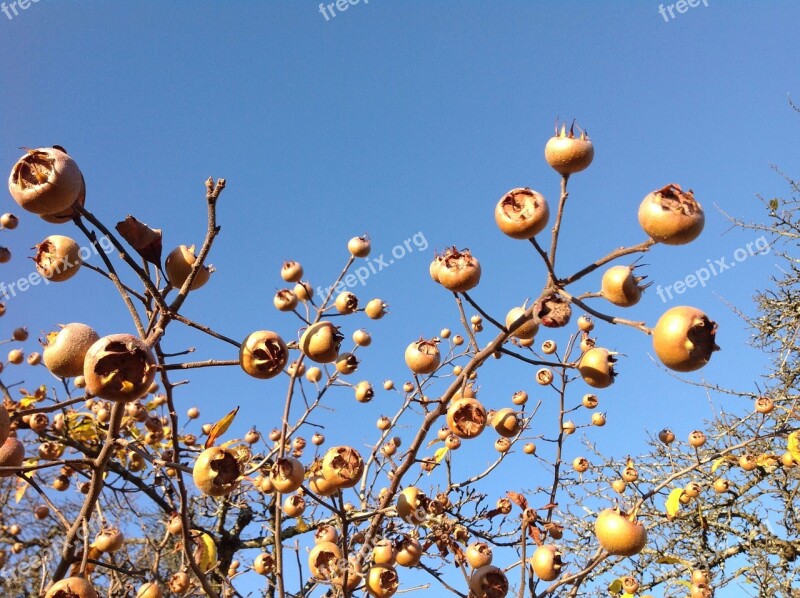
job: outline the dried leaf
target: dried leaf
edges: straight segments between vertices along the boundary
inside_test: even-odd
[[[537,546],[541,546],[543,544],[543,540],[540,531],[537,526],[533,525],[529,525],[529,533],[531,537]]]
[[[16,484],[15,501],[18,504],[23,497],[29,485],[27,481],[22,478],[17,478]]]
[[[126,219],[118,223],[115,228],[120,234],[143,259],[160,267],[162,248],[162,233],[160,229],[152,229],[129,214]]]
[[[673,519],[680,509],[680,499],[684,492],[683,488],[676,488],[671,491],[666,501],[665,506],[667,516],[669,520]]]
[[[510,500],[523,509],[523,510],[528,508],[528,504],[527,500],[524,495],[511,491],[507,491],[507,494]]]
[[[219,437],[227,431],[234,419],[240,407],[237,407],[214,424],[210,432],[207,440],[205,444],[205,448],[211,448]]]

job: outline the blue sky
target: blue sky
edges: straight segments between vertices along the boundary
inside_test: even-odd
[[[572,178],[559,261],[563,270],[575,270],[614,247],[643,240],[635,213],[644,195],[673,181],[693,190],[706,211],[706,228],[698,242],[682,247],[657,247],[644,259],[650,279],[665,286],[758,239],[754,232],[732,231],[721,211],[750,220],[764,217],[755,194],[773,197],[787,191],[773,164],[796,176],[798,116],[788,107],[788,95],[800,100],[797,26],[800,6],[791,2],[703,2],[665,22],[656,2],[438,2],[369,0],[325,20],[316,2],[62,2],[39,0],[9,19],[0,12],[1,163],[10,168],[25,147],[61,144],[77,159],[87,180],[89,209],[110,225],[130,214],[164,231],[164,247],[202,242],[205,224],[203,182],[209,175],[229,180],[218,210],[222,232],[210,260],[217,268],[211,283],[189,299],[184,312],[237,339],[258,328],[272,328],[293,339],[299,321],[271,308],[282,259],[301,260],[313,285],[328,285],[346,260],[346,239],[368,231],[377,256],[420,234],[428,249],[410,251],[355,291],[363,300],[382,296],[391,306],[391,316],[376,323],[359,320],[347,329],[366,325],[376,337],[361,367],[363,379],[406,379],[401,350],[411,339],[459,324],[450,295],[429,280],[427,270],[434,248],[469,247],[483,264],[483,280],[472,296],[496,316],[539,292],[545,273],[530,247],[502,236],[493,224],[493,205],[511,187],[530,186],[556,202],[559,180],[542,157],[556,117],[578,120],[596,144],[593,166]],[[608,427],[591,432],[600,449],[620,457],[636,451],[645,434],[669,425],[683,438],[710,414],[703,390],[677,383],[649,359],[650,340],[633,330],[604,329],[600,342],[624,353],[618,382],[607,394]],[[776,271],[773,255],[753,256],[674,301],[662,302],[652,288],[631,312],[609,312],[654,323],[663,309],[683,302],[703,308],[721,325],[718,340],[723,349],[702,372],[687,377],[750,389],[763,372],[764,359],[745,346],[749,332],[727,303],[752,312],[751,295]],[[59,322],[86,321],[105,334],[132,328],[113,292],[85,270],[68,284],[35,288],[9,301],[5,324],[25,323],[37,334]],[[253,421],[265,432],[279,421],[283,385],[246,380],[234,370],[199,373],[178,395],[182,406],[199,405],[207,422],[241,404],[240,432]],[[30,272],[29,246],[62,229],[22,214],[21,227],[3,239],[15,255],[0,277],[6,283]],[[480,382],[496,407],[522,385],[535,393],[531,370],[503,362],[489,365]],[[335,407],[355,425],[346,431],[352,442],[371,443],[374,418],[397,400],[381,394],[370,406],[358,408],[345,391]],[[172,328],[165,339],[172,350],[197,346],[197,357],[235,358],[229,347]],[[620,425],[633,432],[627,444],[619,441]],[[580,290],[598,290],[598,276]],[[7,196],[2,212],[17,208]]]

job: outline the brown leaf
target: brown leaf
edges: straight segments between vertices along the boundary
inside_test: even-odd
[[[225,433],[233,421],[240,407],[237,407],[214,424],[208,435],[205,445],[205,449],[213,447],[217,439]]]
[[[528,503],[526,498],[521,494],[511,491],[507,491],[507,494],[510,500],[523,509],[523,510],[528,508]]]
[[[533,525],[529,525],[529,532],[531,537],[537,546],[541,546],[543,544],[543,540],[540,531],[537,526]]]
[[[162,248],[162,234],[160,229],[152,229],[129,214],[126,219],[118,223],[115,228],[120,234],[137,252],[143,259],[160,267]]]

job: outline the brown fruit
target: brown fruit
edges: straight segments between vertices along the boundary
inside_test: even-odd
[[[386,313],[388,305],[380,299],[376,298],[369,301],[366,306],[365,311],[366,315],[371,319],[381,319]]]
[[[181,289],[183,285],[189,276],[196,259],[194,246],[188,247],[185,245],[181,245],[169,253],[165,262],[165,269],[170,285],[176,289]],[[203,265],[199,269],[191,285],[190,290],[197,290],[209,281],[211,270],[207,266]]]
[[[79,245],[72,239],[62,235],[51,235],[35,247],[36,253],[33,259],[37,270],[41,276],[52,282],[63,282],[73,277],[78,271],[82,263]]]
[[[17,438],[9,436],[0,447],[0,467],[13,467],[18,468],[22,466],[25,455],[25,449],[23,444]],[[16,474],[14,470],[0,471],[0,478],[10,477]]]
[[[353,292],[345,291],[338,294],[334,302],[334,305],[336,309],[340,314],[347,315],[351,314],[357,311],[358,307],[358,298]]]
[[[281,276],[285,282],[289,282],[296,283],[300,281],[303,275],[303,269],[301,264],[295,261],[289,260],[283,263],[281,271]]]
[[[537,300],[534,307],[534,312],[535,317],[542,325],[552,328],[564,327],[570,321],[572,310],[570,303],[561,295],[557,293],[552,293]]]
[[[143,397],[154,380],[156,372],[156,363],[151,349],[139,338],[129,334],[114,334],[102,338],[95,342],[86,353],[84,364],[84,373],[87,393],[108,400],[130,401]]]
[[[10,417],[6,408],[0,403],[0,445],[6,442],[9,436],[10,430]]]
[[[332,483],[323,476],[321,475],[313,475],[308,482],[308,487],[313,494],[324,497],[332,496],[338,492],[339,487]]]
[[[527,317],[523,318],[526,311],[526,306],[512,308],[507,314],[505,320],[506,329],[511,333],[511,336],[520,339],[533,339],[538,331],[538,323],[535,321],[532,313]],[[512,330],[512,325],[519,320],[519,322]]]
[[[41,148],[27,151],[26,155],[19,159],[12,169],[8,183],[9,191],[16,202],[26,211],[39,215],[55,214],[69,208],[76,200],[81,190],[82,174],[76,162],[64,151],[54,148]]]
[[[716,323],[712,321],[701,310],[691,307],[679,306],[670,309],[661,316],[653,330],[653,347],[660,361],[668,368],[681,372],[687,372],[696,370],[707,364],[713,352],[720,349],[715,342],[715,336],[717,329]]]
[[[447,289],[453,292],[466,292],[478,285],[481,275],[481,268],[477,259],[466,249],[459,251],[455,246],[446,250],[437,271],[438,282]]]
[[[170,591],[178,595],[183,595],[190,587],[191,583],[191,579],[188,573],[184,571],[179,571],[171,576],[168,582],[168,586]]]
[[[339,488],[351,488],[358,484],[364,471],[364,462],[360,454],[353,448],[346,446],[338,446],[328,449],[323,459],[322,466],[322,475],[332,484]]]
[[[422,555],[422,548],[420,543],[416,538],[407,535],[403,535],[396,541],[396,561],[398,565],[405,567],[414,567],[420,562]]]
[[[53,584],[45,594],[45,598],[99,598],[99,596],[91,583],[85,579],[77,577],[70,577],[61,580]]]
[[[312,575],[317,579],[330,581],[338,575],[340,571],[340,567],[339,563],[342,557],[341,551],[337,544],[330,542],[320,542],[311,549],[308,559],[308,564]]]
[[[90,327],[81,323],[71,323],[61,327],[58,332],[52,332],[47,335],[43,345],[43,358],[45,366],[53,374],[60,377],[74,377],[83,374],[85,356],[89,348],[101,337]]]
[[[0,227],[10,230],[16,229],[19,222],[18,217],[11,213],[4,213],[0,218]]]
[[[277,292],[273,299],[273,304],[279,311],[290,311],[294,310],[298,303],[298,299],[291,289],[282,289]]]
[[[375,598],[391,598],[396,592],[399,586],[399,579],[396,571],[392,566],[377,564],[369,568],[366,581],[366,587],[369,594]]]
[[[502,197],[495,208],[495,221],[501,231],[512,238],[524,240],[532,238],[546,227],[549,219],[549,207],[543,195],[529,188],[515,188]]]
[[[639,283],[647,277],[634,275],[634,266],[617,265],[610,268],[603,274],[601,285],[601,293],[604,298],[613,304],[622,307],[630,307],[639,302],[643,292],[649,285],[640,285]]]
[[[207,495],[217,497],[224,496],[231,493],[236,487],[243,473],[242,467],[233,450],[217,447],[211,447],[200,453],[193,467],[193,480],[200,491]]]
[[[600,512],[596,521],[594,531],[601,546],[612,555],[623,556],[632,556],[639,553],[645,546],[647,539],[647,532],[644,526],[639,522],[630,521],[628,515],[618,509],[606,509]]]
[[[305,511],[306,505],[305,499],[300,494],[293,494],[285,498],[283,505],[283,511],[286,516],[291,518],[294,517],[299,517]]]
[[[705,434],[699,430],[695,430],[690,433],[688,441],[690,445],[695,448],[698,448],[704,445],[707,439]]]
[[[404,489],[398,496],[396,506],[397,515],[402,519],[413,524],[418,524],[425,520],[428,500],[425,494],[415,486],[411,486]]]
[[[70,206],[66,209],[53,214],[40,215],[41,219],[49,223],[56,224],[64,224],[71,221],[80,214],[80,208],[84,208],[86,196],[86,187],[83,175],[81,175],[80,189],[76,198]]]
[[[392,541],[387,539],[380,539],[375,544],[372,551],[372,559],[375,564],[390,565],[394,565],[396,558],[396,553]]]
[[[260,330],[250,334],[241,345],[239,355],[240,365],[247,375],[260,379],[270,379],[281,373],[288,360],[289,354],[288,348],[283,340],[277,333],[267,330]]]
[[[630,575],[620,578],[622,586],[623,591],[628,594],[634,595],[638,592],[640,585],[638,579]]]
[[[565,123],[559,132],[556,124],[556,135],[549,139],[545,148],[545,156],[547,163],[559,173],[563,175],[568,175],[582,171],[592,163],[594,153],[593,144],[584,130],[577,139],[574,135],[574,122],[567,132]]]
[[[351,238],[348,242],[347,247],[352,256],[359,258],[365,258],[370,254],[371,244],[369,237],[365,235]]]
[[[487,414],[485,409],[481,403],[475,398],[466,397],[453,401],[450,405],[447,412],[447,424],[452,433],[461,438],[468,439],[477,437],[485,428],[487,421]]]
[[[296,459],[292,457],[285,457],[276,460],[270,469],[269,477],[276,491],[283,493],[290,493],[296,491],[301,485],[304,479],[305,471],[302,464]]]
[[[559,577],[563,565],[562,560],[562,554],[555,545],[546,544],[538,547],[531,558],[531,564],[535,574],[543,581],[553,581]]]
[[[584,381],[589,385],[595,388],[606,388],[612,384],[616,374],[613,367],[616,360],[611,352],[604,348],[595,347],[587,351],[582,355],[578,365],[578,369]]]
[[[672,443],[675,439],[675,435],[672,431],[667,428],[665,428],[660,431],[658,435],[659,439],[663,444],[668,445]]]
[[[137,593],[136,598],[163,598],[163,592],[159,584],[153,582],[149,582],[142,585],[139,589]]]
[[[575,471],[579,473],[583,473],[587,471],[590,467],[590,462],[584,457],[577,457],[572,461],[572,466]]]
[[[467,549],[465,554],[468,564],[475,569],[477,569],[492,564],[493,553],[490,547],[486,542],[481,541],[470,544]]]
[[[504,408],[495,412],[491,418],[491,425],[497,433],[501,436],[508,438],[513,437],[520,432],[521,423],[515,411],[510,408]]]
[[[503,571],[497,567],[492,565],[488,565],[474,571],[470,577],[469,582],[469,587],[471,592],[475,598],[503,598],[508,594],[509,584],[507,577]]]
[[[344,336],[339,332],[339,328],[327,321],[321,321],[308,327],[303,333],[300,339],[299,347],[304,354],[317,363],[330,363],[336,360]]]
[[[437,340],[426,340],[422,339],[413,342],[405,349],[405,360],[406,364],[413,373],[423,375],[432,373],[437,369],[440,364],[440,354]]]
[[[701,205],[695,200],[691,190],[684,192],[678,184],[670,184],[661,189],[648,194],[641,203],[638,213],[639,222],[644,232],[656,241],[670,245],[679,245],[689,243],[699,236],[704,226],[704,215]]]
[[[121,549],[124,543],[124,535],[118,528],[112,527],[104,527],[97,535],[92,545],[99,550],[106,553],[112,553]]]

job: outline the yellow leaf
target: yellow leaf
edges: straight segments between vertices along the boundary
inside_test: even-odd
[[[788,437],[788,451],[796,461],[800,462],[800,431],[795,431],[790,433]]]
[[[437,449],[434,455],[434,459],[437,464],[441,462],[447,454],[449,449],[446,447],[439,447],[441,448]]]
[[[198,540],[199,554],[196,553],[197,559],[197,563],[202,571],[206,573],[215,567],[217,562],[217,548],[211,536],[205,533],[200,533]]]
[[[613,581],[608,587],[608,592],[615,596],[619,595],[622,591],[622,580],[618,578]]]
[[[670,556],[664,556],[659,558],[655,562],[658,564],[667,564],[671,565],[676,564],[684,564],[688,566],[687,562],[679,558]]]
[[[299,532],[302,533],[307,532],[310,527],[306,521],[301,517],[296,518],[296,527]]]
[[[21,478],[17,478],[16,486],[15,498],[15,502],[18,504],[23,497],[29,485],[25,480]]]
[[[665,507],[668,519],[672,519],[676,515],[680,508],[680,499],[684,491],[682,488],[676,488],[671,491],[665,503]]]
[[[736,461],[735,457],[729,455],[718,458],[714,461],[711,468],[711,472],[713,473],[722,465],[727,462],[734,462]]]
[[[207,440],[205,444],[205,448],[209,448],[212,447],[218,438],[227,431],[234,419],[240,407],[237,407],[214,424],[210,432]]]
[[[26,396],[20,400],[20,406],[23,408],[27,408],[43,399],[36,396]]]

